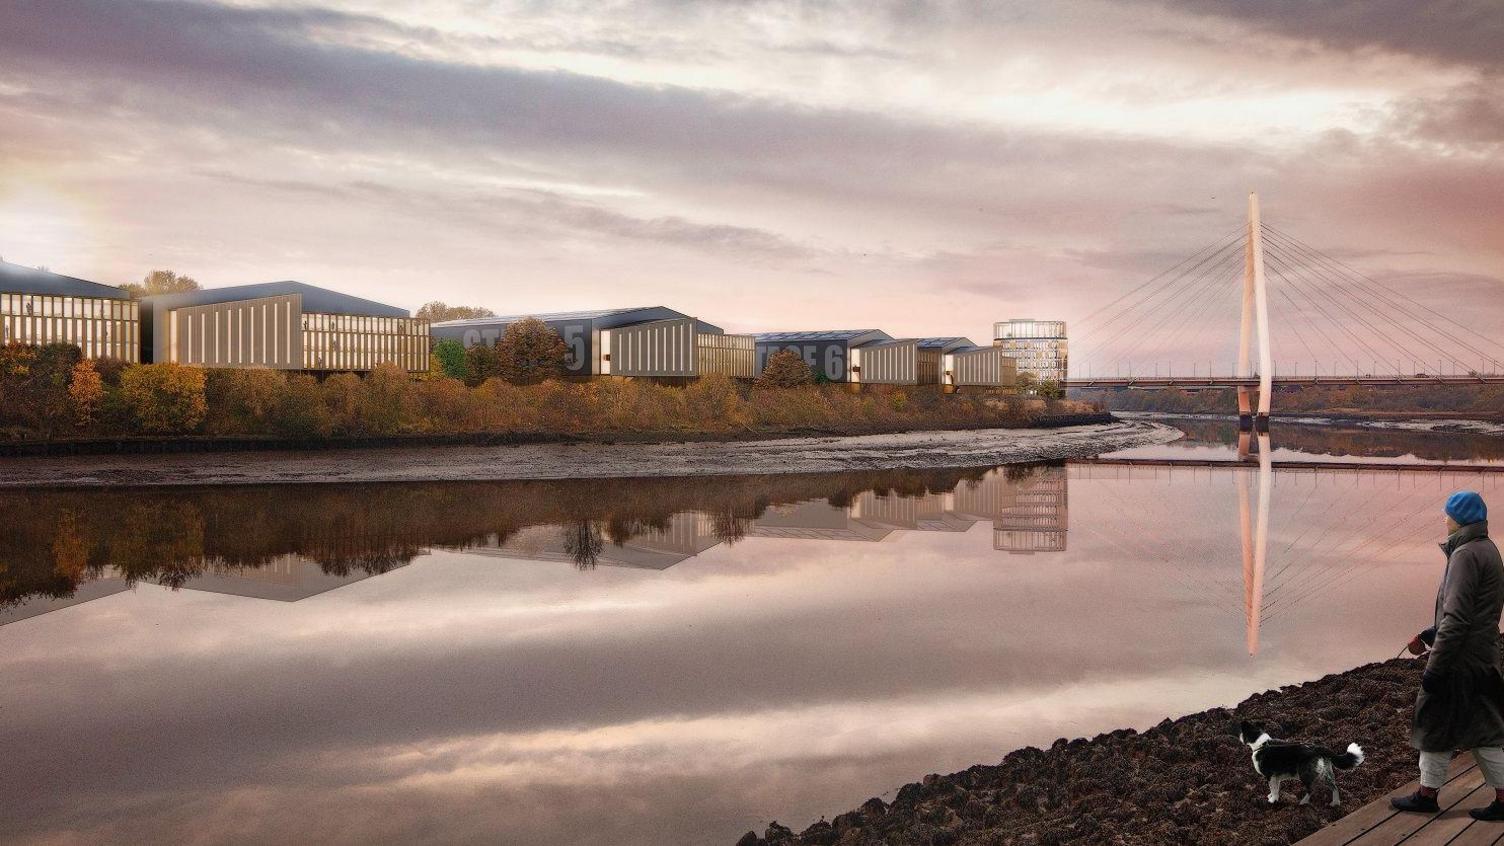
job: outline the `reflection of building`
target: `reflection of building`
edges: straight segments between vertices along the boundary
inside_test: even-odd
[[[582,563],[581,535],[590,547],[589,564],[659,570],[663,570],[716,546],[720,541],[711,517],[701,512],[681,512],[672,516],[664,527],[634,526],[632,537],[619,544],[599,535],[599,527],[595,524],[568,525],[544,524],[523,528],[503,538],[492,537],[485,542],[466,546],[462,552],[518,559]]]
[[[580,379],[607,375],[681,380],[714,373],[749,379],[756,375],[752,337],[727,334],[719,327],[662,306],[526,315],[501,316],[447,321],[433,325],[434,338],[459,340],[465,347],[494,346],[510,325],[533,316],[559,333],[568,348],[567,370],[569,376]]]
[[[1068,349],[1065,323],[1061,321],[1044,321],[1029,319],[1015,319],[994,324],[994,345],[1002,348],[1017,361],[1017,371],[1031,373],[1040,381],[1062,382],[1067,378],[1068,364]]]
[[[65,343],[78,346],[85,358],[112,359],[133,362],[138,361],[139,331],[138,306],[119,288],[0,261],[0,343],[20,343],[34,345]]]
[[[426,321],[415,319],[404,309],[293,281],[283,281],[160,295],[146,298],[142,303],[143,361],[180,363],[213,368],[262,368],[321,371],[365,371],[387,362],[415,372],[429,369],[429,328]]]
[[[106,576],[79,584],[71,595],[59,598],[37,597],[27,599],[13,606],[0,608],[0,626],[92,601],[127,590],[130,586],[126,580],[117,576]]]
[[[771,506],[748,525],[746,537],[807,539],[812,540],[881,541],[893,531],[894,527],[875,520],[866,520],[853,516],[853,507],[833,506],[824,500],[809,500],[804,502]]]
[[[190,578],[181,585],[185,589],[288,602],[294,602],[369,578],[376,573],[354,568],[342,574],[328,572],[318,563],[302,556],[290,554],[281,556],[263,566],[236,568],[217,572],[212,570]],[[396,564],[391,569],[406,565]]]
[[[1032,477],[1016,482],[1013,504],[1005,506],[994,520],[994,549],[1013,553],[1024,553],[1064,551],[1067,546],[1068,518],[1068,478],[1064,467],[1040,468]]]

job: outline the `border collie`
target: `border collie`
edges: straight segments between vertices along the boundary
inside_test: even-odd
[[[1268,779],[1269,785],[1268,803],[1278,803],[1281,781],[1298,779],[1303,783],[1306,792],[1299,804],[1310,804],[1313,786],[1319,781],[1325,781],[1331,788],[1331,807],[1340,806],[1340,800],[1334,770],[1351,770],[1363,762],[1364,753],[1357,743],[1350,743],[1345,752],[1339,754],[1325,747],[1307,745],[1274,738],[1260,726],[1243,720],[1240,727],[1241,740],[1251,748],[1253,766],[1258,774]]]

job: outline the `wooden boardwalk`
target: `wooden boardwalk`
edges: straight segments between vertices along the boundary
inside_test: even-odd
[[[1486,785],[1470,754],[1462,753],[1454,759],[1449,780],[1441,792],[1438,801],[1442,811],[1437,815],[1398,813],[1390,808],[1388,794],[1298,842],[1297,846],[1396,846],[1401,843],[1412,846],[1504,846],[1504,822],[1481,822],[1473,820],[1467,813],[1468,809],[1486,806],[1493,799],[1494,791]],[[1418,781],[1392,791],[1392,796],[1413,793],[1418,787]]]

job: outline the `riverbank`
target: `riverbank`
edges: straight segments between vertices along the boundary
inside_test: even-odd
[[[915,432],[841,437],[793,437],[770,440],[712,442],[683,440],[657,443],[586,442],[495,446],[430,446],[406,449],[356,449],[310,452],[278,451],[189,454],[27,457],[0,461],[0,487],[126,487],[133,486],[399,482],[644,477],[824,472],[879,469],[935,469],[1058,461],[1176,440],[1180,430],[1150,422],[1119,422],[1048,429],[995,429]]]
[[[952,846],[1066,846],[1188,844],[1291,844],[1415,777],[1415,756],[1408,744],[1410,716],[1424,663],[1404,658],[1367,665],[1307,683],[1255,694],[1232,708],[1218,708],[1163,722],[1141,733],[1127,728],[1088,739],[1058,740],[1048,749],[1026,748],[1010,753],[998,765],[978,765],[951,775],[930,775],[899,789],[891,804],[874,797],[858,808],[810,826],[797,835],[775,822],[760,837],[750,831],[737,846],[816,846],[906,843]],[[1235,737],[1235,725],[1245,719],[1266,724],[1275,735],[1340,747],[1355,741],[1365,748],[1366,761],[1353,772],[1338,773],[1343,806],[1298,805],[1300,785],[1287,783],[1279,805],[1266,804],[1267,783],[1252,770],[1247,748]]]
[[[0,457],[27,457],[268,451],[307,451],[465,446],[510,446],[539,444],[714,443],[803,438],[838,437],[910,433],[918,431],[963,431],[977,428],[973,423],[941,422],[924,426],[846,422],[837,425],[774,427],[691,431],[682,430],[608,431],[575,433],[556,431],[520,431],[412,434],[377,436],[322,436],[318,437],[186,435],[73,438],[46,440],[0,441]],[[1118,419],[1108,412],[1039,413],[1014,425],[995,425],[986,428],[1048,429],[1113,423]]]

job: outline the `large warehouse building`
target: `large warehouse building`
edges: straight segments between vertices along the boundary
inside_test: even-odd
[[[752,336],[756,342],[757,372],[761,373],[769,356],[781,350],[790,350],[800,355],[808,365],[830,382],[846,383],[852,380],[852,351],[864,345],[892,341],[892,337],[879,329],[851,330],[792,331],[759,333]]]
[[[203,290],[147,297],[142,303],[142,358],[152,362],[169,362],[212,368],[263,368],[316,371],[365,371],[387,362],[415,372],[429,369],[429,330],[426,321],[412,318],[406,310],[290,280]]]
[[[789,349],[800,355],[809,366],[828,381],[858,385],[897,385],[906,386],[943,385],[947,387],[1006,388],[1016,384],[1016,368],[1013,361],[1001,347],[979,348],[965,337],[893,338],[880,330],[828,330],[824,331],[763,333],[756,335],[759,372],[773,352]]]
[[[533,316],[558,332],[568,348],[567,375],[580,379],[609,375],[674,380],[690,379],[716,372],[734,378],[752,379],[757,373],[752,336],[727,334],[721,328],[675,310],[660,306],[588,311],[502,316],[441,322],[432,326],[434,340],[454,339],[468,348],[483,345],[494,346],[511,324]]]
[[[120,288],[0,261],[0,342],[36,345],[63,343],[77,345],[86,358],[138,361],[141,332],[137,304]]]

